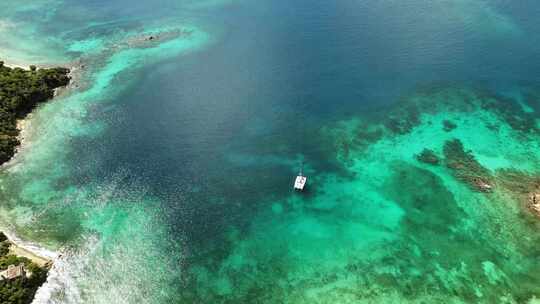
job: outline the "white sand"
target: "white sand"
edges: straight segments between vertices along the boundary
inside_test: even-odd
[[[29,259],[36,264],[42,267],[48,265],[52,264],[52,259],[47,258],[42,256],[38,253],[32,251],[26,248],[22,247],[11,241],[12,244],[9,249],[10,249],[10,254],[12,254],[21,257],[25,257]]]

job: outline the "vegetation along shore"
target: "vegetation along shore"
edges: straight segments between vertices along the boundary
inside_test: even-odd
[[[38,288],[46,281],[48,271],[52,265],[50,260],[39,256],[17,245],[9,240],[4,233],[0,232],[0,303],[9,304],[22,304],[31,303]]]
[[[28,70],[18,67],[10,67],[5,65],[3,61],[0,61],[0,164],[5,163],[13,157],[20,142],[18,137],[20,130],[16,123],[24,118],[40,103],[47,101],[53,97],[55,89],[66,85],[70,83],[69,69],[59,67],[55,68],[38,68],[31,65]],[[51,261],[17,245],[8,239],[4,233],[0,232],[0,303],[11,304],[31,303],[37,290],[47,280],[47,273],[51,266]]]
[[[38,68],[34,66],[30,66],[28,70],[17,67],[13,68],[6,66],[3,61],[0,61],[0,164],[4,163],[13,157],[16,151],[16,147],[20,144],[18,137],[20,131],[17,127],[17,120],[23,119],[27,115],[39,104],[53,97],[55,89],[66,85],[70,83],[69,69],[60,67],[54,68]]]

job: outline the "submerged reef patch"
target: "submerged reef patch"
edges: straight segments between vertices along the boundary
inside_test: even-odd
[[[449,132],[455,129],[458,126],[455,123],[450,120],[443,120],[443,127],[444,131]]]
[[[395,163],[392,167],[393,176],[384,185],[385,193],[392,201],[396,202],[405,212],[402,222],[406,230],[413,229],[414,231],[423,230],[428,234],[436,234],[443,235],[451,230],[453,226],[458,225],[464,214],[455,200],[454,196],[444,185],[442,179],[435,174],[428,170],[413,166],[406,163]]]
[[[482,101],[481,108],[486,111],[488,111],[497,115],[513,129],[525,134],[538,134],[540,131],[536,122],[538,118],[538,113],[524,111],[523,107],[515,101],[511,99],[486,92],[481,92],[479,96]]]
[[[477,191],[488,192],[492,191],[493,185],[491,173],[477,161],[471,151],[465,151],[462,142],[458,139],[453,139],[445,142],[443,150],[445,158],[445,163],[447,167],[451,169],[456,177],[470,186]]]
[[[395,134],[405,134],[411,132],[412,129],[420,124],[420,111],[415,104],[409,104],[408,106],[395,110],[388,118],[385,123],[385,127],[391,132]]]
[[[416,159],[421,162],[426,163],[432,165],[438,165],[440,160],[433,150],[425,148],[422,152],[416,155]]]
[[[371,145],[377,142],[384,137],[387,132],[384,127],[370,124],[364,121],[356,120],[350,120],[352,121],[343,122],[335,126],[331,129],[325,127],[321,129],[322,137],[318,134],[315,135],[315,138],[321,137],[320,141],[323,141],[323,144],[331,143],[333,147],[331,153],[335,153],[335,158],[342,162],[351,162],[354,156],[349,152],[353,151],[357,154],[365,151]]]
[[[500,185],[506,190],[512,194],[521,205],[537,217],[540,217],[540,174],[531,174],[523,171],[512,169],[501,169],[496,172],[496,176]]]

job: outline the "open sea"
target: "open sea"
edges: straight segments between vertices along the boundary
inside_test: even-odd
[[[529,195],[540,187],[540,2],[529,0],[403,0],[310,0],[26,0],[0,2],[0,59],[9,64],[73,67],[73,83],[53,100],[38,107],[26,122],[23,144],[15,158],[0,168],[0,226],[33,245],[61,254],[33,303],[334,303],[540,303],[540,219],[526,206]],[[291,185],[302,164],[309,183],[305,192],[295,192]],[[441,160],[436,164],[422,163],[417,156],[426,148]],[[480,180],[491,187],[484,193],[474,185]],[[450,143],[457,138],[463,144],[462,152]]]

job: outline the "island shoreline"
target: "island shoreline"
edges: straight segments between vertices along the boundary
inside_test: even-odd
[[[55,251],[52,251],[37,244],[29,241],[25,241],[16,235],[15,233],[8,229],[2,229],[1,231],[5,234],[7,238],[11,245],[9,249],[9,253],[18,256],[27,258],[36,264],[41,267],[49,267],[53,265],[55,260],[59,255],[59,253]]]
[[[57,257],[58,253],[39,245],[34,242],[24,240],[11,229],[8,229],[0,226],[0,230],[8,237],[8,239],[13,246],[13,251],[21,253],[16,255],[24,256],[37,263],[36,264],[47,262],[53,263]],[[7,170],[13,162],[17,160],[18,157],[21,153],[30,143],[28,140],[28,133],[31,129],[32,124],[31,123],[33,114],[35,113],[36,109],[34,109],[23,118],[17,119],[17,129],[19,133],[17,138],[20,142],[16,148],[15,153],[9,160],[1,164],[0,165],[0,170]],[[66,86],[60,87],[54,89],[54,96],[45,102],[53,102],[61,93],[58,92],[67,92],[74,87],[75,80],[79,79],[79,73],[80,69],[73,63],[64,65],[71,71],[67,75],[71,80]],[[11,68],[16,68],[27,69],[32,64],[23,64],[4,61],[4,66]],[[48,66],[44,65],[40,65],[39,68],[47,68]]]
[[[19,143],[15,148],[15,153],[11,158],[3,163],[0,163],[0,170],[7,170],[17,159],[21,152],[29,146],[28,135],[32,125],[31,121],[34,113],[40,105],[38,104],[35,110],[34,109],[23,118],[18,118],[16,122],[16,127],[18,131],[17,139]],[[69,70],[68,76],[70,80],[67,85],[55,88],[53,97],[45,101],[45,103],[54,102],[57,98],[69,93],[72,89],[77,88],[80,80],[84,65],[73,62],[61,65]],[[25,65],[25,64],[16,64],[4,61],[3,66],[13,69],[15,68],[28,69],[32,64]],[[48,69],[56,65],[45,65],[39,65],[38,68]]]
[[[54,101],[60,95],[67,94],[73,86],[74,78],[79,78],[79,73],[73,73],[81,70],[72,63],[67,65],[70,68],[61,68],[49,67],[46,65],[39,65],[39,71],[36,66],[30,65],[25,66],[11,62],[3,62],[0,66],[4,68],[3,72],[10,77],[10,73],[21,73],[39,75],[42,85],[47,86],[48,93],[43,92],[39,97],[30,97],[19,104],[23,106],[23,109],[12,108],[5,108],[12,111],[10,115],[14,115],[15,123],[14,128],[18,131],[15,135],[16,143],[12,151],[11,155],[0,164],[0,170],[7,171],[20,159],[21,152],[30,145],[29,139],[30,135],[32,116],[39,107],[41,103],[46,103]],[[38,285],[34,285],[36,289],[27,294],[29,303],[33,303],[40,289],[47,285],[49,278],[49,273],[54,266],[54,264],[61,255],[57,251],[53,251],[40,244],[30,240],[25,240],[18,235],[14,226],[5,219],[0,227],[6,241],[7,250],[4,254],[8,256],[14,256],[18,259],[26,259],[30,263],[39,267],[40,271],[44,271],[44,277],[42,282]],[[46,78],[47,76],[42,76],[41,71],[47,75],[46,73],[57,73],[50,79]],[[19,82],[16,86],[23,87],[33,84],[25,82]],[[20,93],[14,90],[13,97]],[[17,72],[16,69],[21,69],[25,72]],[[4,91],[2,96],[6,97],[6,92]],[[7,97],[11,94],[8,90]],[[25,284],[23,288],[29,288]],[[2,105],[3,109],[8,106]],[[24,289],[26,293],[28,289]]]

